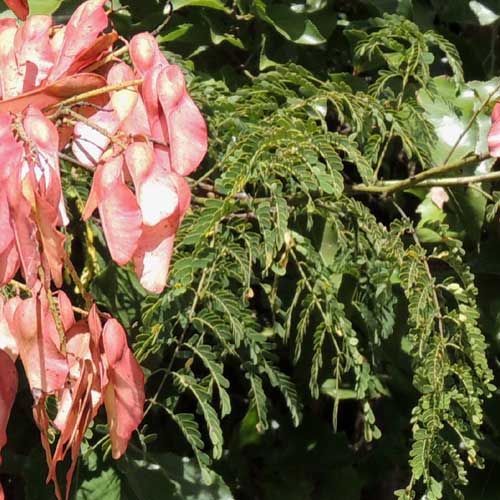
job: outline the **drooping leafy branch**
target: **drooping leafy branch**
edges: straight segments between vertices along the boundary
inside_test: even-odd
[[[384,363],[377,361],[390,336],[402,336],[414,372],[413,385],[420,395],[412,414],[411,474],[408,488],[397,494],[408,499],[423,488],[429,498],[439,498],[465,484],[465,463],[481,465],[477,454],[482,418],[482,402],[492,393],[492,375],[486,360],[486,343],[477,325],[476,289],[459,240],[449,238],[447,225],[438,224],[434,229],[443,239],[435,248],[425,248],[412,223],[404,215],[389,228],[378,221],[366,204],[351,198],[358,193],[389,193],[412,187],[459,183],[443,176],[490,158],[485,150],[435,166],[432,149],[439,143],[439,132],[423,113],[416,99],[419,91],[436,92],[430,68],[435,48],[444,51],[451,62],[457,88],[463,85],[459,57],[451,45],[432,32],[421,34],[414,24],[392,17],[374,21],[372,33],[363,33],[355,55],[359,58],[382,56],[388,67],[366,91],[354,90],[343,75],[332,75],[329,81],[321,80],[298,65],[276,66],[254,78],[248,86],[232,91],[216,81],[192,81],[191,88],[205,108],[212,136],[209,166],[194,183],[194,209],[181,229],[177,258],[173,262],[171,287],[163,297],[146,302],[142,312],[143,327],[135,348],[140,352],[151,349],[170,360],[159,390],[151,404],[163,407],[178,424],[176,406],[183,407],[188,396],[196,402],[206,423],[215,458],[223,445],[217,428],[229,409],[232,390],[226,393],[227,367],[237,363],[245,375],[249,412],[254,412],[260,432],[269,427],[270,388],[278,387],[296,425],[300,422],[300,398],[331,396],[334,426],[343,399],[358,400],[364,429],[362,441],[369,442],[381,436],[371,405],[389,394]],[[294,387],[286,371],[275,365],[276,351],[290,349],[290,359],[299,366],[308,366],[309,396]],[[386,159],[390,149],[399,146],[421,171],[396,181]],[[159,332],[163,342],[151,344],[147,331]],[[399,308],[407,310],[408,325],[400,326]],[[200,442],[186,437],[199,454]],[[179,390],[179,397],[171,397],[171,390]],[[480,113],[486,111],[479,95]]]

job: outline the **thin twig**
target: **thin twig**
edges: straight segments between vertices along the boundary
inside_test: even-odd
[[[69,106],[75,104],[83,103],[90,98],[105,94],[111,92],[121,90],[126,88],[139,86],[143,83],[143,79],[135,79],[111,85],[104,86],[97,89],[81,93],[59,102],[51,105],[43,109],[44,112],[64,106]]]
[[[93,72],[97,69],[127,53],[129,49],[128,45],[125,45],[117,49],[105,57],[89,66],[85,68],[85,72]]]
[[[81,280],[73,264],[69,258],[67,254],[65,254],[65,264],[73,281],[76,285],[79,291],[85,302],[87,308],[89,311],[94,302],[94,299],[86,289]]]
[[[397,181],[382,181],[374,185],[360,184],[352,185],[349,190],[356,192],[381,193],[391,193],[409,188],[416,185],[420,185],[424,180],[480,162],[490,158],[489,154],[478,155],[470,156],[455,162],[447,163],[430,168],[411,177]]]
[[[16,280],[13,279],[9,281],[8,285],[10,285],[16,288],[32,295],[32,292],[30,288],[26,285]]]
[[[89,127],[92,128],[101,134],[109,139],[110,141],[119,146],[124,150],[129,146],[108,131],[104,128],[92,121],[86,117],[76,112],[69,108],[66,108],[62,113],[72,117],[75,120],[66,119],[67,123],[75,125],[79,122],[83,123]]]
[[[56,330],[58,334],[60,343],[59,349],[63,355],[66,355],[66,342],[65,331],[64,326],[62,322],[58,304],[55,300],[50,289],[50,285],[46,286],[46,279],[45,273],[42,266],[39,267],[38,271],[41,283],[45,290],[48,302],[50,312],[55,324]]]
[[[93,173],[95,172],[95,168],[92,166],[87,165],[79,161],[75,158],[71,156],[64,154],[66,153],[59,152],[58,154],[60,158],[73,164],[77,166],[81,167],[90,172]]]
[[[429,187],[440,186],[444,187],[449,186],[464,185],[477,183],[484,182],[493,182],[500,179],[500,171],[492,172],[487,174],[467,176],[454,177],[442,178],[428,179],[418,183],[418,187]],[[390,182],[395,182],[393,181],[387,181]]]

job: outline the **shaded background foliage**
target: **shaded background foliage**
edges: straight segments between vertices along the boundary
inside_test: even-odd
[[[500,399],[493,384],[498,374],[500,303],[498,296],[499,195],[494,182],[447,187],[448,200],[441,209],[429,194],[433,179],[447,174],[437,171],[429,185],[389,185],[442,164],[456,164],[450,175],[484,175],[495,171],[494,161],[485,157],[492,104],[499,95],[497,48],[500,3],[495,1],[437,0],[284,1],[174,0],[172,17],[157,37],[168,56],[186,68],[192,94],[203,109],[209,125],[211,151],[192,180],[193,206],[179,233],[169,289],[159,297],[145,294],[130,272],[111,264],[97,218],[84,225],[78,218],[89,190],[89,174],[66,162],[64,187],[73,217],[71,250],[84,280],[99,304],[122,321],[147,376],[147,415],[125,458],[116,464],[110,460],[104,420],[98,421],[86,435],[73,498],[292,499],[386,499],[396,490],[401,498],[497,498],[500,446],[497,419]],[[44,486],[45,466],[36,431],[31,424],[29,390],[26,383],[13,411],[1,472],[8,498],[52,498],[52,492]],[[157,28],[168,10],[164,1],[113,1],[113,21],[123,35]],[[31,2],[38,10],[64,18],[78,2]]]

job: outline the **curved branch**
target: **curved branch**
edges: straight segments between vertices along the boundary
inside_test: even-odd
[[[480,162],[490,158],[490,154],[484,154],[467,157],[458,161],[433,167],[411,177],[401,180],[382,181],[376,184],[370,185],[362,184],[358,184],[350,186],[350,190],[354,192],[359,192],[389,194],[398,191],[404,190],[415,185],[422,185],[426,180],[460,168]],[[481,182],[478,178],[483,176],[470,176],[471,179],[464,183],[475,182]],[[444,185],[442,183],[438,184],[426,184],[429,185]],[[439,181],[446,181],[446,178]],[[476,179],[474,182],[472,179]]]

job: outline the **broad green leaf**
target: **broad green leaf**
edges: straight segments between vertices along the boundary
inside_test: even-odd
[[[50,15],[54,13],[60,6],[64,0],[29,0],[30,11],[30,15]]]
[[[486,197],[479,191],[471,187],[464,190],[455,190],[451,197],[453,210],[461,224],[465,229],[466,233],[473,243],[479,243],[482,227],[484,222],[486,206]]]
[[[295,43],[307,45],[318,45],[326,42],[326,38],[322,35],[318,29],[306,16],[295,15],[285,6],[277,5],[267,9],[267,14],[273,25],[279,33]]]
[[[174,41],[182,38],[191,31],[194,25],[190,23],[184,23],[174,28],[164,35],[158,37],[159,43],[164,43]]]
[[[121,493],[121,480],[118,474],[113,468],[102,470],[99,476],[83,481],[76,493],[76,500],[119,500],[122,498]]]
[[[420,214],[421,218],[419,224],[419,226],[434,222],[441,222],[444,220],[445,216],[443,209],[439,208],[436,203],[432,201],[431,193],[428,193],[425,198],[418,206],[416,210],[416,213]]]
[[[419,104],[424,108],[426,117],[433,125],[438,139],[433,148],[432,155],[435,164],[443,164],[449,157],[449,161],[455,161],[475,152],[478,136],[477,123],[471,121],[473,114],[475,99],[474,93],[469,88],[459,92],[452,80],[441,77],[433,80],[435,90],[429,91],[420,91],[417,95]]]
[[[265,439],[263,432],[259,432],[259,420],[256,407],[252,405],[248,410],[239,425],[232,445],[238,448],[242,448],[248,445],[256,445]]]
[[[172,0],[172,3],[174,10],[178,10],[184,7],[205,7],[209,8],[228,12],[229,10],[224,3],[220,0]]]
[[[433,243],[440,242],[442,239],[441,235],[436,232],[432,227],[435,222],[439,223],[444,222],[446,215],[445,211],[437,206],[432,200],[431,193],[429,192],[421,203],[417,207],[416,211],[421,217],[416,229],[417,229],[417,234],[420,240],[425,243]]]
[[[208,24],[210,29],[210,37],[214,45],[219,45],[224,42],[228,43],[232,45],[237,48],[244,50],[245,48],[241,40],[233,34],[226,31],[226,26],[221,22],[216,19],[209,16],[203,16]]]
[[[175,455],[171,453],[149,453],[142,458],[138,458],[127,455],[119,462],[119,466],[124,472],[125,480],[129,482],[131,488],[139,500],[167,499],[178,500],[233,500],[233,496],[221,477],[213,473],[213,480],[211,485],[207,485],[202,481],[200,469],[192,459]]]
[[[486,101],[489,97],[490,101],[490,105],[486,111],[488,111],[491,106],[494,102],[500,98],[500,77],[496,77],[486,81],[470,81],[466,83],[468,87],[474,90],[481,102]]]
[[[275,4],[267,5],[261,1],[256,4],[258,15],[265,21],[272,25],[282,36],[295,43],[305,45],[319,45],[325,43],[335,28],[336,22],[336,16],[334,12],[329,9],[323,9],[311,15],[300,9],[294,8],[295,3],[289,6],[280,4]]]

